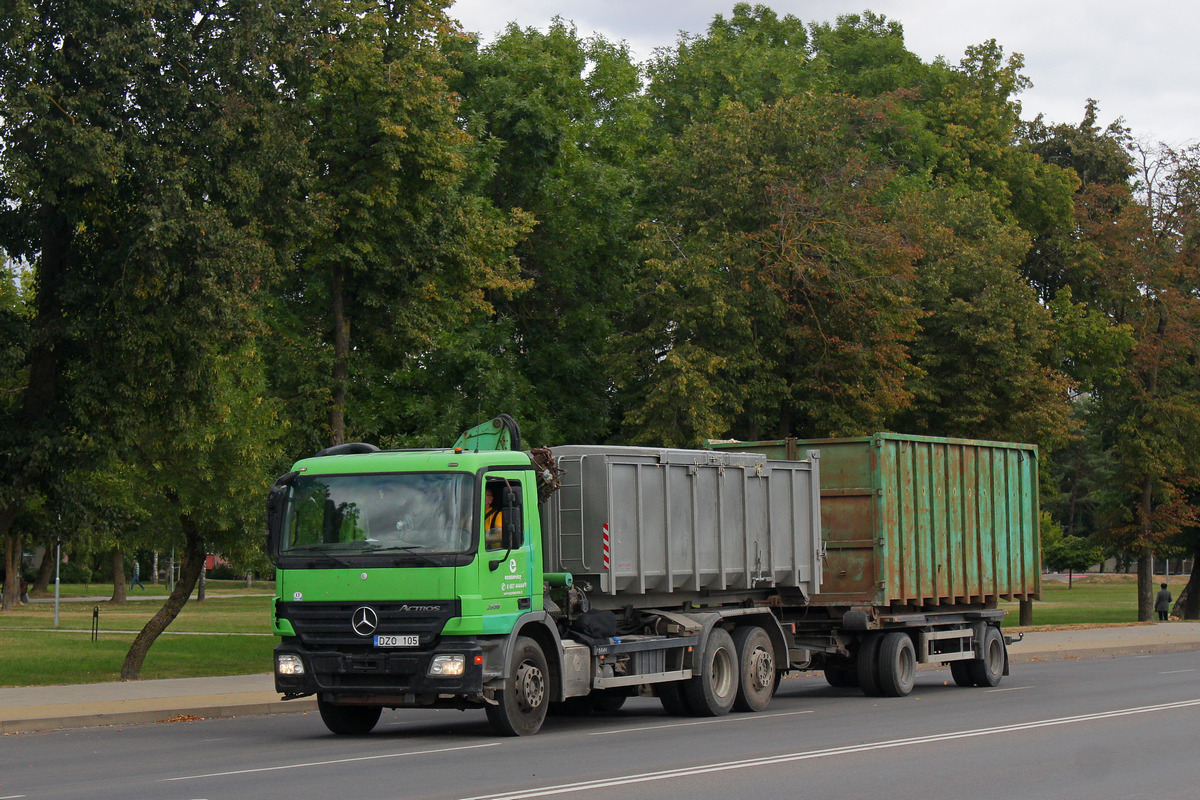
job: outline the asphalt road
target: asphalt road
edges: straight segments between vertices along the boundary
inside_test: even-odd
[[[907,698],[872,699],[853,690],[829,688],[819,675],[786,680],[768,712],[703,720],[666,717],[655,699],[634,699],[617,715],[550,719],[539,736],[517,739],[495,738],[481,712],[386,712],[374,734],[361,738],[333,737],[314,713],[19,734],[0,739],[0,800],[101,800],[132,797],[162,800],[342,800],[398,800],[410,798],[580,798],[682,800],[757,798],[919,798],[931,800],[1150,798],[1168,800],[1196,797],[1200,767],[1189,747],[1200,727],[1200,652],[1187,652],[1018,664],[996,690],[954,687],[947,668],[920,670],[915,692]]]

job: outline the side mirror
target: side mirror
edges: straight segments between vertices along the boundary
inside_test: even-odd
[[[505,487],[501,493],[502,515],[503,522],[502,529],[502,545],[509,550],[523,546],[524,539],[523,513],[520,489],[515,487]]]
[[[274,565],[279,554],[283,530],[285,504],[288,497],[292,481],[300,473],[296,472],[289,472],[279,477],[269,491],[267,502],[266,549],[269,558]]]
[[[517,549],[524,545],[524,533],[522,511],[519,506],[505,507],[503,514],[503,521],[501,539],[502,547],[507,550]]]

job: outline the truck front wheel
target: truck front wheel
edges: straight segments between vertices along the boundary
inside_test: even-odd
[[[769,636],[763,628],[756,626],[736,628],[732,637],[737,652],[740,679],[734,706],[741,711],[759,712],[766,709],[773,695],[777,680],[773,647]]]
[[[320,715],[325,725],[332,733],[340,735],[364,735],[370,732],[376,725],[381,715],[382,708],[378,706],[344,705],[339,705],[329,702],[318,696],[317,702]]]
[[[699,674],[687,681],[684,687],[684,693],[689,707],[695,716],[723,716],[732,709],[738,691],[738,662],[735,645],[729,633],[721,628],[714,628],[709,635],[700,659]]]
[[[498,734],[513,736],[531,735],[537,733],[544,721],[548,710],[550,689],[548,665],[544,653],[536,641],[527,637],[520,637],[515,641],[510,663],[509,676],[505,681],[505,688],[496,693],[497,704],[486,706],[487,718]]]

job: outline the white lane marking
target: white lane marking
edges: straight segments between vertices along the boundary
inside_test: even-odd
[[[1022,723],[871,743],[711,764],[706,766],[676,769],[561,785],[525,791],[469,797],[461,800],[521,800],[686,777],[795,762],[832,756],[852,754],[969,738],[1100,720],[1133,715],[1200,706],[1200,699],[1188,701]]]
[[[589,733],[590,736],[600,736],[616,734],[658,730],[681,727],[721,723],[750,722],[772,718],[804,714],[811,714],[816,712],[810,710],[803,711],[762,714],[741,715],[725,717],[715,719],[630,728],[602,731]]]
[[[1187,669],[1168,671],[1161,672],[1158,674],[1165,675],[1176,674],[1193,672],[1198,671],[1194,668],[1192,669]]]
[[[1017,687],[1009,687],[998,689],[991,689],[985,690],[985,693],[995,693],[1017,691],[1027,690],[1033,688],[1032,686],[1019,686]]]
[[[15,795],[4,796],[0,797],[0,800],[18,800],[18,798],[24,798],[28,796],[23,794],[19,794]]]
[[[257,768],[252,768],[161,779],[161,782],[171,782],[256,773],[287,770],[384,759],[399,758],[468,750],[499,746],[499,742],[482,744],[428,750],[385,754],[319,761],[298,763]]]

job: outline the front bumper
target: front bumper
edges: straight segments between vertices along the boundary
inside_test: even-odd
[[[291,654],[301,657],[305,673],[298,675],[286,675],[275,672],[275,689],[287,698],[318,694],[333,702],[396,706],[409,705],[443,705],[446,700],[483,695],[483,651],[476,640],[457,640],[445,636],[433,649],[375,649],[369,648],[309,649],[297,640],[286,640],[275,648],[275,654]],[[443,654],[463,654],[465,658],[464,673],[458,676],[430,676],[427,672],[434,657]]]

